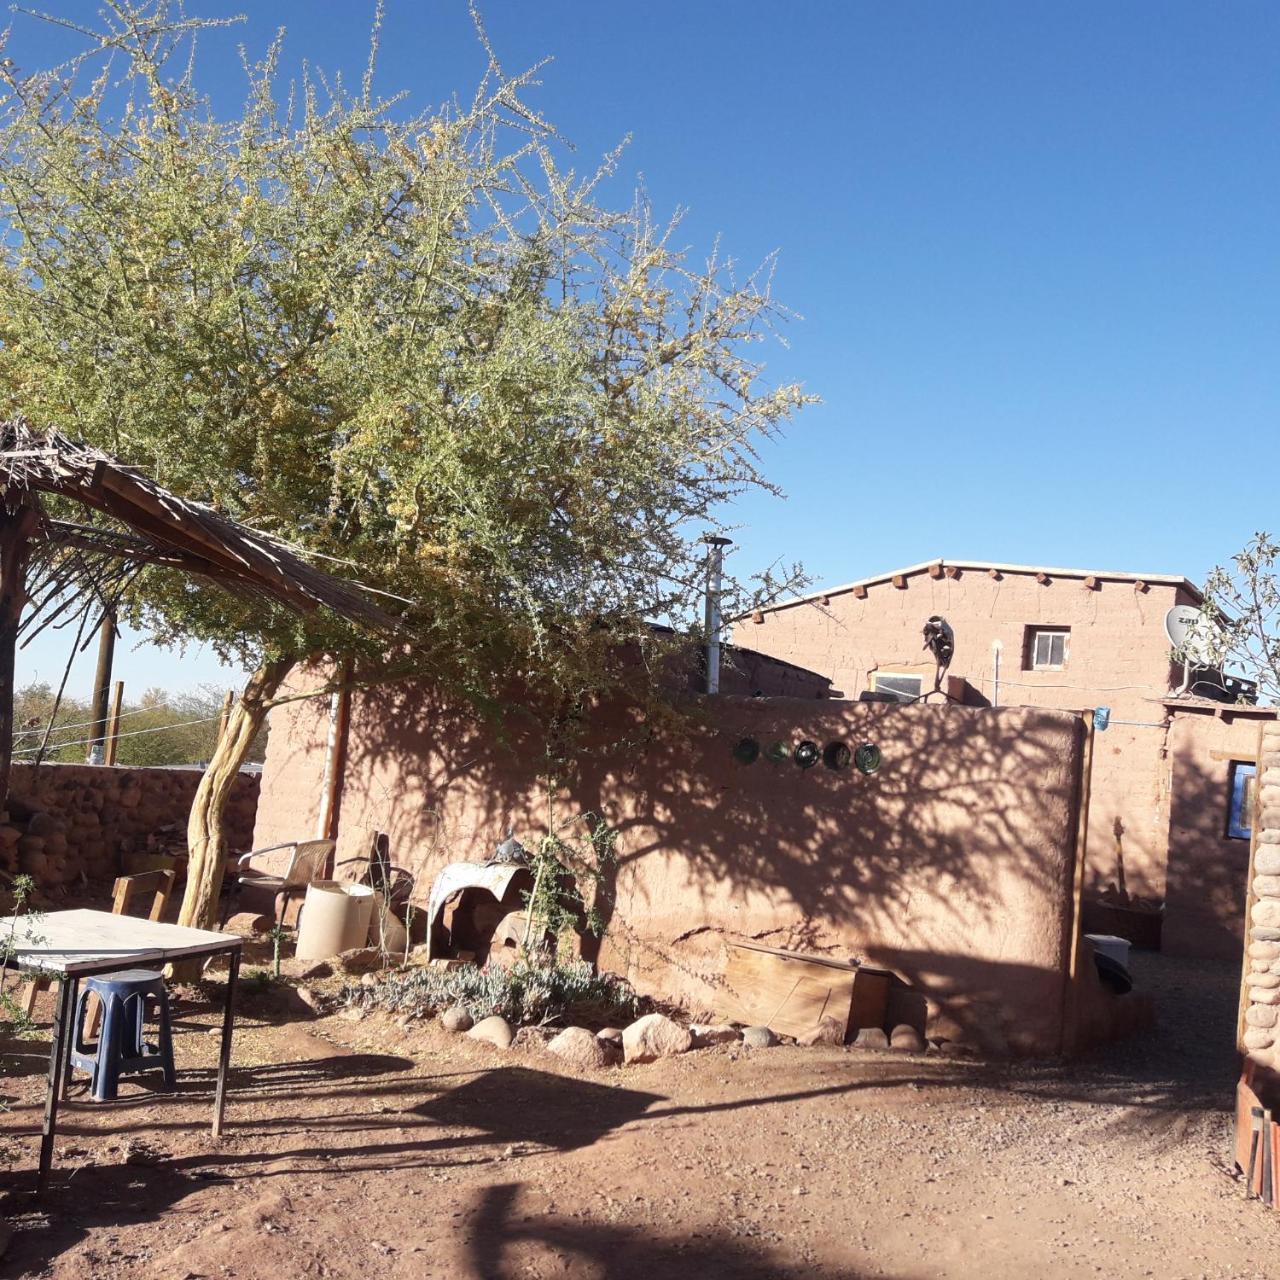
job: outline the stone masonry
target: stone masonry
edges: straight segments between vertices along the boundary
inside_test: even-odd
[[[1257,840],[1253,863],[1248,952],[1249,967],[1245,979],[1245,1004],[1243,1049],[1247,1057],[1271,1073],[1280,1073],[1280,946],[1280,724],[1273,722],[1263,725],[1258,763],[1256,808]]]

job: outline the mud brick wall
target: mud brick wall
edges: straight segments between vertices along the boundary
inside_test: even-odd
[[[1254,817],[1256,836],[1250,894],[1248,951],[1244,982],[1244,1027],[1242,1043],[1244,1054],[1273,1078],[1280,1073],[1280,890],[1280,723],[1265,723],[1261,732]]]
[[[0,869],[32,875],[45,892],[84,878],[91,881],[108,880],[123,872],[126,855],[146,852],[185,853],[185,827],[201,772],[195,769],[137,768],[51,764],[36,766],[17,764],[13,768],[7,812],[0,812]],[[228,843],[232,849],[250,849],[261,778],[242,773],[236,782],[227,812]]]
[[[576,753],[579,768],[555,802],[558,818],[597,814],[617,841],[596,889],[607,939],[593,960],[693,1009],[716,1009],[729,938],[750,937],[773,945],[862,958],[896,971],[917,996],[930,1034],[973,1043],[992,1053],[1053,1053],[1060,1048],[1073,920],[1078,778],[1083,731],[1080,716],[1056,710],[853,703],[826,699],[727,697],[703,700],[683,727],[643,724],[636,708],[598,708]],[[538,778],[543,741],[513,713],[499,732],[420,684],[409,681],[353,691],[337,797],[339,861],[364,854],[376,832],[388,834],[393,862],[414,873],[420,902],[445,863],[484,860],[511,829],[530,847],[545,833],[548,800]],[[273,709],[255,843],[262,847],[314,828],[323,794],[329,727],[327,699],[288,702]],[[764,747],[815,743],[880,746],[884,766],[874,774],[769,760]],[[744,764],[733,751],[748,736],[761,746],[760,758]],[[291,677],[298,691],[315,687],[314,676]],[[578,840],[583,823],[559,828]]]

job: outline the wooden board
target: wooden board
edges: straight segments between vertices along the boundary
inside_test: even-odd
[[[824,1017],[833,1018],[844,1027],[846,1036],[864,1026],[880,1026],[884,1019],[890,976],[887,972],[805,953],[785,951],[755,944],[731,942],[725,976],[726,988],[721,1011],[728,1019],[745,1024],[767,1026],[777,1033],[798,1039],[816,1028]]]
[[[0,918],[0,936],[12,937],[12,964],[25,971],[60,977],[97,973],[139,965],[157,965],[176,958],[201,956],[241,948],[244,941],[237,936],[87,909],[47,912],[34,917]]]

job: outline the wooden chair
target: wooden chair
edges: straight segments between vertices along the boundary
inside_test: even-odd
[[[112,914],[141,915],[141,912],[133,909],[139,898],[149,893],[153,896],[146,918],[153,921],[161,920],[176,882],[176,872],[171,869],[144,872],[120,877],[114,881]],[[20,1007],[27,1017],[31,1016],[37,994],[50,987],[50,979],[37,978],[27,981],[19,998]],[[96,1007],[93,1016],[95,1026],[98,1013]]]

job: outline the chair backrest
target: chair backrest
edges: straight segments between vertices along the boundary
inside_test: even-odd
[[[291,887],[304,886],[324,876],[328,861],[336,846],[336,841],[329,839],[299,842],[292,869],[287,877],[286,884]]]
[[[176,872],[171,869],[161,869],[119,877],[114,882],[112,913],[124,915],[135,915],[140,913],[131,909],[137,899],[149,893],[153,895],[147,918],[156,922],[162,918],[176,879]]]

